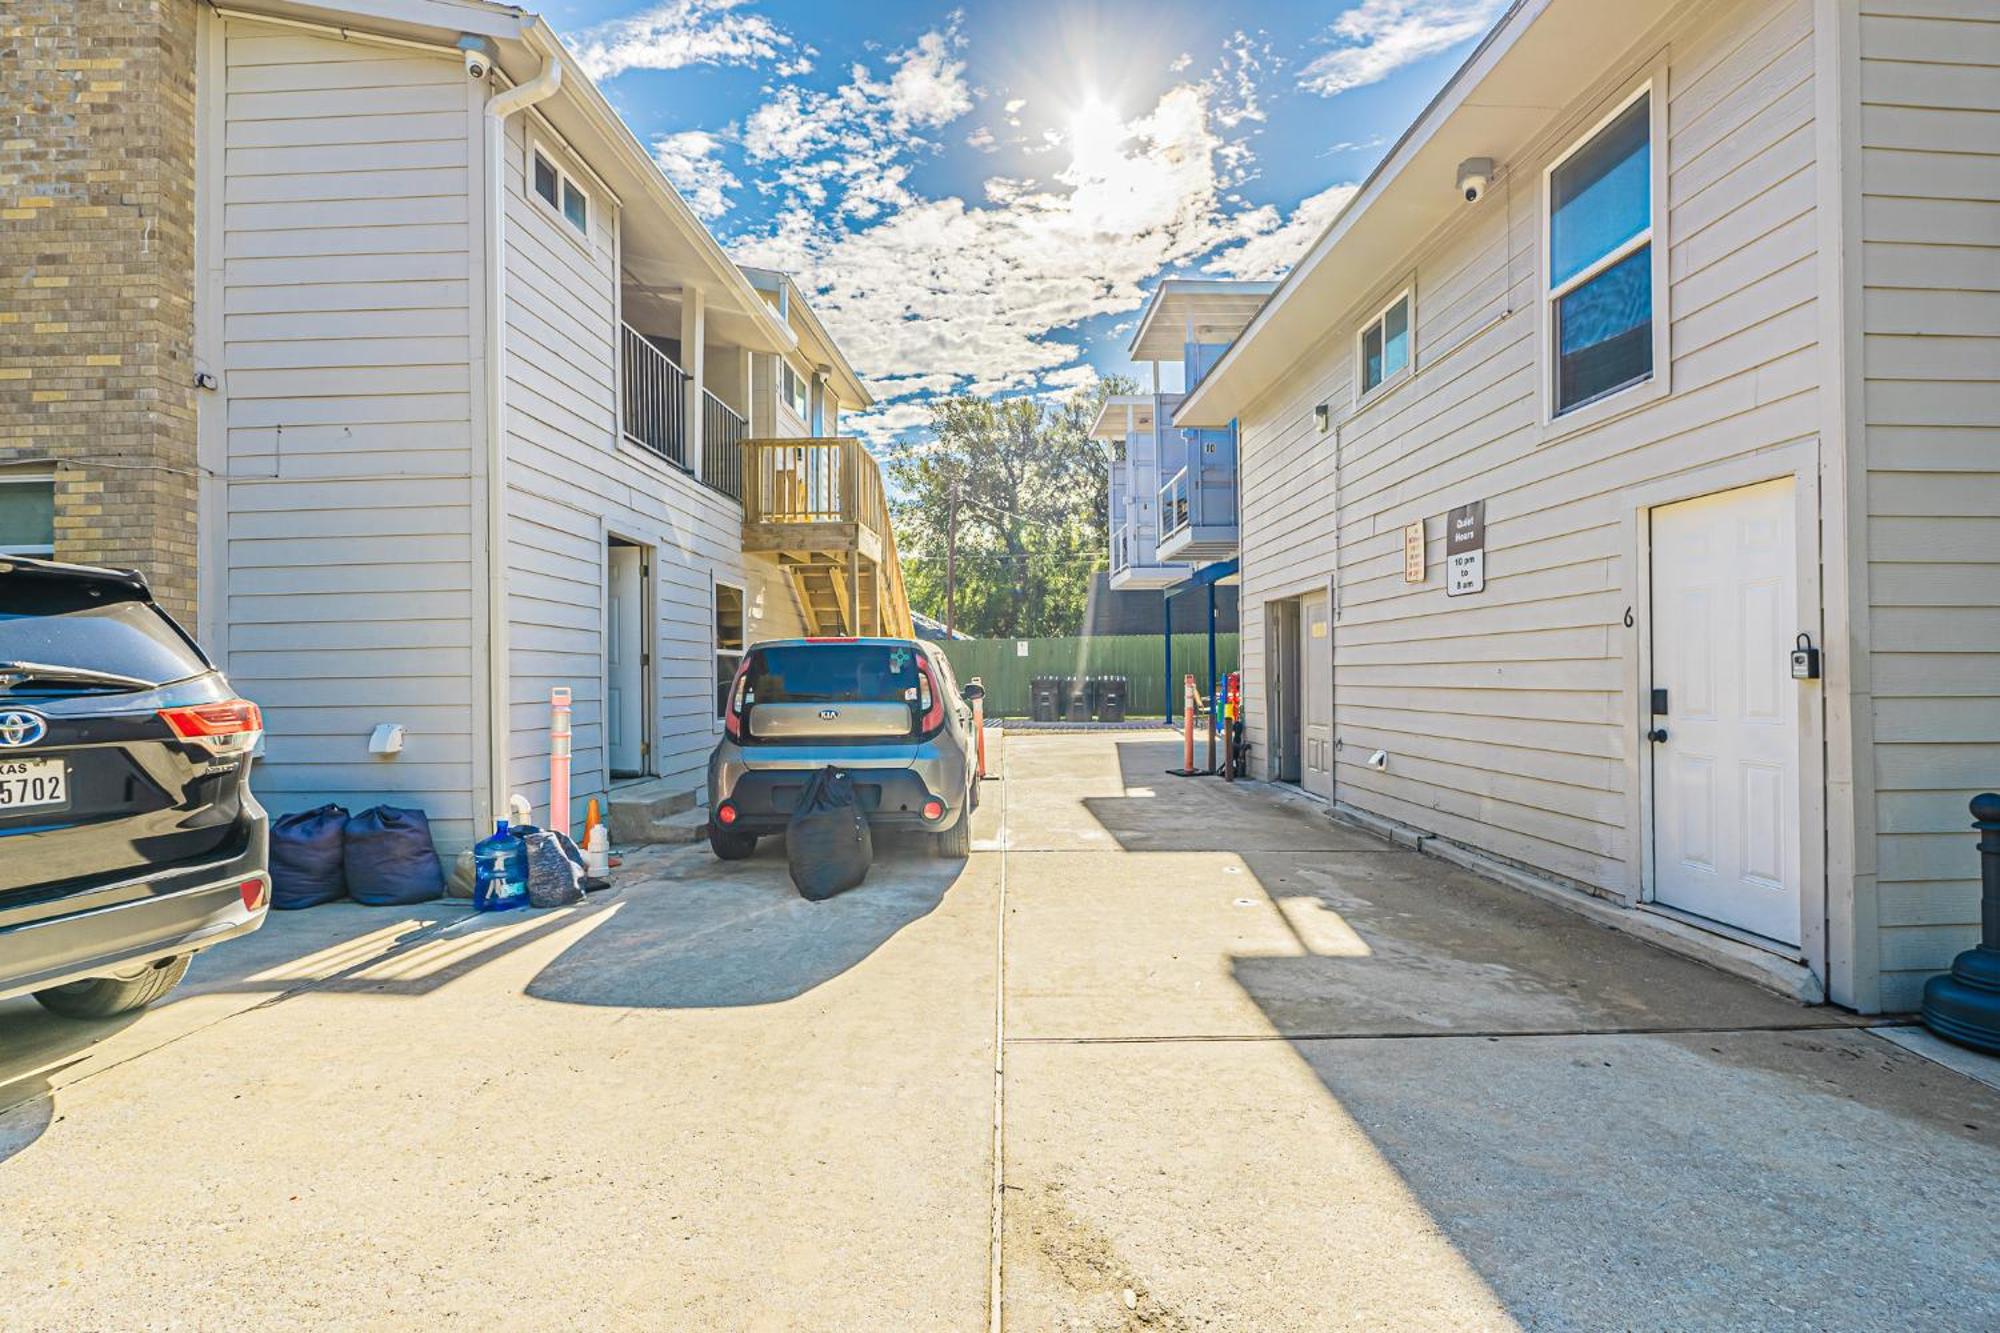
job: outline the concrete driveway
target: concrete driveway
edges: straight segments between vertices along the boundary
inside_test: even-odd
[[[888,840],[866,886],[823,905],[793,895],[778,848],[727,866],[692,848],[635,854],[618,888],[579,909],[471,920],[459,909],[315,908],[205,957],[172,1003],[133,1020],[84,1026],[0,1002],[0,1328],[558,1327],[1110,1330],[1536,1327],[1989,1328],[2000,1324],[1992,1203],[2000,1178],[2000,1096],[1829,1011],[1805,1008],[1253,789],[1169,778],[1174,743],[1101,733],[1009,739],[963,864]]]

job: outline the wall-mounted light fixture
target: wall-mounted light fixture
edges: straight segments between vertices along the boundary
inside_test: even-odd
[[[1330,425],[1330,404],[1323,402],[1314,407],[1314,417],[1317,431],[1322,434],[1326,433]]]

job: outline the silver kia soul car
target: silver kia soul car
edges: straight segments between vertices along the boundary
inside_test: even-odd
[[[977,804],[978,773],[971,704],[983,696],[978,685],[958,686],[945,655],[927,642],[886,638],[808,638],[761,643],[750,648],[723,696],[725,735],[709,758],[709,843],[719,859],[750,857],[760,835],[783,833],[809,778],[822,767],[837,766],[853,775],[856,794],[873,827],[929,831],[937,856],[962,858],[970,851],[970,812]]]

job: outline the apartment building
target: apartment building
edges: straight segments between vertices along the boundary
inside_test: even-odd
[[[147,277],[164,291],[136,353],[115,326],[98,331],[107,356],[142,355],[157,402],[158,502],[132,519],[135,547],[93,537],[90,525],[131,468],[125,451],[94,444],[93,426],[126,391],[102,375],[81,407],[27,403],[38,456],[0,473],[3,481],[54,472],[53,504],[0,497],[1,513],[52,510],[56,556],[145,567],[268,721],[255,786],[274,809],[383,802],[424,807],[443,847],[463,846],[517,792],[547,807],[550,691],[573,692],[573,797],[616,792],[656,810],[699,801],[704,757],[719,733],[718,689],[750,641],[813,631],[908,631],[879,473],[859,442],[836,438],[839,413],[869,406],[869,394],[789,278],[735,265],[539,16],[481,0],[250,0],[224,6],[162,0],[144,5],[52,6],[16,19],[58,122],[101,33],[141,11],[159,34],[147,44],[105,37],[132,80],[160,92],[126,112],[135,121],[158,103],[181,115],[147,131],[167,144],[153,189],[185,202],[187,219]],[[124,225],[107,249],[164,232],[145,196],[109,198],[84,179],[44,211],[54,225],[97,207]],[[113,102],[88,137],[91,153],[140,139]],[[107,275],[89,264],[68,275],[71,300],[95,310]],[[51,131],[35,154],[83,150]],[[0,436],[0,467],[22,444]]]
[[[1179,427],[1240,427],[1244,691],[1254,767],[1401,837],[1518,879],[1625,904],[1711,959],[1862,1011],[1913,1009],[1924,981],[1977,939],[1978,893],[1966,800],[2000,780],[2000,233],[1993,185],[2000,162],[2000,26],[1983,7],[1938,0],[1525,0],[1513,6],[1173,414]]]

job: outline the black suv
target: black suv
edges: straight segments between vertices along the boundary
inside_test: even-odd
[[[263,731],[259,708],[239,698],[190,636],[155,604],[143,578],[135,573],[0,555],[0,999],[28,992],[56,1014],[101,1017],[140,1008],[165,995],[182,977],[194,952],[258,928],[269,901],[268,820],[248,789],[251,755]]]

